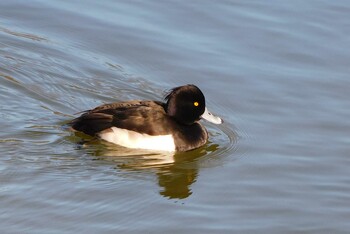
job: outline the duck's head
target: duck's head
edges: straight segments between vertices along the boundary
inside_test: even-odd
[[[166,109],[168,115],[176,119],[178,122],[189,125],[194,123],[202,118],[212,123],[216,124],[220,124],[223,122],[222,119],[210,113],[206,107],[204,95],[198,87],[194,85],[186,85],[178,87],[171,90],[171,92],[167,95],[165,99],[167,100]]]

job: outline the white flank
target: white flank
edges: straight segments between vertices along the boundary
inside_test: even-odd
[[[99,134],[100,138],[109,142],[123,146],[128,148],[147,149],[154,150],[171,151],[175,151],[175,144],[172,135],[150,136],[152,135],[138,133],[134,131],[113,127],[104,131]]]

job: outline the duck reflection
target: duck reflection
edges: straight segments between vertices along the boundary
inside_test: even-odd
[[[176,164],[171,166],[169,166],[162,168],[160,168],[157,173],[158,179],[158,184],[162,189],[160,192],[161,195],[168,198],[173,199],[173,198],[182,199],[189,197],[192,193],[190,186],[196,181],[198,174],[198,168],[176,168]]]
[[[116,168],[121,170],[138,172],[143,171],[154,173],[157,177],[160,188],[159,194],[170,199],[183,199],[188,197],[192,194],[191,185],[197,180],[200,158],[202,158],[218,149],[218,145],[210,142],[203,147],[192,151],[180,153],[164,152],[156,152],[145,150],[138,150],[121,147],[107,142],[103,142],[99,140],[91,140],[78,144],[79,147],[83,147],[88,153],[94,156],[99,160],[104,160],[112,162],[116,164]]]

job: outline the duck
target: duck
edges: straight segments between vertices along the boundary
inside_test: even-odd
[[[208,133],[206,129],[199,121],[203,119],[214,124],[220,124],[224,121],[219,117],[214,115],[207,109],[204,95],[196,85],[188,84],[171,89],[166,95],[163,101],[152,101],[138,100],[124,101],[100,105],[93,109],[82,112],[81,116],[74,119],[69,123],[73,131],[81,132],[124,147],[138,149],[175,152],[181,152],[193,150],[201,147],[207,143],[208,139]]]

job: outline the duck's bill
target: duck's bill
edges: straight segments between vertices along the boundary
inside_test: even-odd
[[[205,112],[202,114],[201,118],[202,118],[210,122],[215,124],[219,124],[223,123],[223,120],[220,118],[216,116],[209,112],[207,108],[205,108]]]

